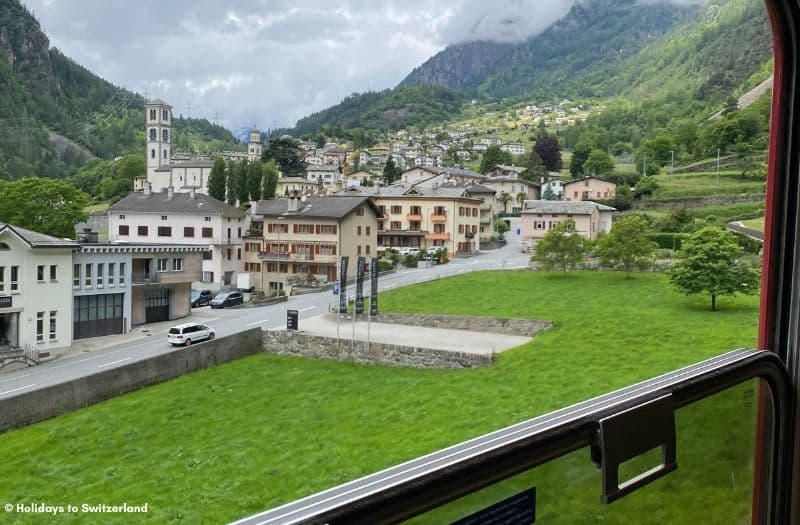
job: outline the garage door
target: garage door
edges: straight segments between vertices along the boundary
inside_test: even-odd
[[[169,289],[146,289],[145,306],[146,307],[145,318],[146,323],[165,321],[169,320]]]
[[[95,295],[74,297],[74,313],[73,338],[78,339],[124,333],[123,308],[124,294],[105,294],[103,295]]]

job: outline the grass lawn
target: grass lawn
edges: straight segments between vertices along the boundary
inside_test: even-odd
[[[708,300],[675,294],[662,275],[640,274],[629,280],[619,273],[579,273],[567,275],[517,271],[474,273],[397,290],[380,296],[382,310],[550,319],[556,326],[524,346],[502,353],[490,368],[465,371],[424,371],[265,355],[258,355],[202,371],[45,422],[0,435],[4,479],[0,482],[0,502],[95,503],[150,503],[149,522],[220,523],[283,503],[457,442],[735,348],[755,345],[757,297],[721,298],[718,312],[710,312]],[[740,394],[714,414],[715,424],[703,426],[705,414],[696,415],[687,437],[711,440],[708,449],[679,445],[679,463],[690,473],[689,462],[722,473],[717,477],[664,478],[658,490],[687,490],[695,495],[681,502],[685,515],[702,515],[712,500],[717,518],[703,523],[734,523],[748,499],[749,470],[739,462],[747,453],[751,408],[742,415]],[[584,454],[572,455],[557,465],[543,466],[533,483],[546,491],[553,523],[662,523],[663,514],[652,508],[652,496],[631,496],[624,505],[599,506],[600,476]],[[35,515],[4,515],[1,521],[41,522]],[[96,515],[95,521],[127,523],[126,515]],[[563,487],[567,482],[576,484],[582,497]],[[731,424],[730,433],[718,427],[721,420]],[[572,508],[585,500],[591,509]],[[87,516],[77,515],[72,521],[86,523]]]
[[[106,209],[110,206],[110,203],[106,202],[102,203],[100,203],[91,205],[84,208],[85,213],[90,213],[100,211],[102,211]]]

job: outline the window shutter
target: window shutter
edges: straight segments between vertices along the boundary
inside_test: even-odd
[[[320,252],[320,247],[319,245],[315,245],[314,248],[314,252],[315,254],[319,254]]]
[[[337,233],[337,225],[333,225],[332,228],[332,233],[335,234]]]
[[[270,223],[268,225],[268,232],[271,233],[273,232],[273,225],[274,224]]]
[[[293,233],[298,233],[298,224],[294,224],[293,227]]]
[[[316,234],[320,234],[320,225],[318,224],[316,225],[315,226],[315,232]]]
[[[332,255],[336,255],[336,245],[335,245],[333,246],[332,247]]]
[[[291,253],[296,253],[296,244],[291,244],[290,247]]]

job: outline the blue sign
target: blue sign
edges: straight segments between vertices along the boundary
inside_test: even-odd
[[[516,229],[516,234],[517,236],[521,235],[521,228],[518,226]]]
[[[340,291],[340,287],[339,283],[334,283],[333,286],[332,291],[333,289],[333,295],[338,295]]]

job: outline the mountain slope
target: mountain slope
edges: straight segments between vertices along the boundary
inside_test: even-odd
[[[0,1],[0,178],[19,178],[25,176],[65,177],[75,172],[87,159],[84,148],[94,155],[109,158],[131,152],[144,154],[145,144],[143,98],[103,80],[62,54],[59,50],[49,47],[49,40],[32,14],[16,0]],[[201,137],[201,141],[223,145],[223,150],[240,148],[239,142],[227,131],[204,120],[179,120],[175,122],[175,133],[185,131]],[[75,147],[59,138],[59,134],[80,146]]]
[[[696,6],[679,6],[663,2],[643,4],[637,0],[587,0],[574,5],[567,15],[540,34],[516,45],[482,42],[453,45],[434,56],[412,72],[400,85],[423,84],[476,89],[481,93],[495,98],[531,94],[542,97],[557,96],[594,96],[593,89],[579,79],[592,74],[613,75],[618,64],[696,12]],[[478,61],[483,62],[483,67],[474,69],[467,67]]]

